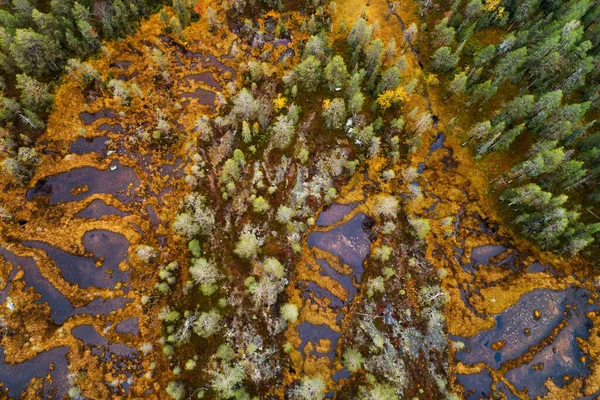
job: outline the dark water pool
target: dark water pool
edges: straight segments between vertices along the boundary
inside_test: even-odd
[[[133,190],[140,185],[140,180],[131,167],[121,165],[118,161],[114,161],[111,165],[113,169],[102,170],[92,167],[87,167],[75,168],[64,173],[46,178],[37,182],[35,186],[27,192],[28,199],[31,200],[35,197],[40,196],[49,196],[51,205],[61,202],[69,202],[78,201],[88,197],[94,194],[110,194],[122,202],[128,202],[134,199]],[[128,194],[128,189],[131,184],[131,193]],[[88,189],[84,191],[85,186]]]
[[[99,154],[105,157],[107,147],[106,142],[109,138],[106,136],[98,136],[100,137],[88,138],[80,138],[73,142],[70,146],[70,151],[71,153],[80,155],[94,152]]]
[[[346,304],[352,301],[354,297],[358,292],[358,289],[354,286],[353,281],[353,275],[345,275],[341,274],[332,267],[329,264],[326,260],[322,259],[316,259],[317,263],[319,264],[320,268],[319,274],[323,276],[327,276],[333,279],[342,285],[348,294],[348,299]]]
[[[342,333],[332,330],[327,324],[315,324],[305,321],[298,325],[297,329],[300,338],[302,342],[298,349],[304,357],[304,349],[309,342],[313,345],[313,351],[309,354],[319,357],[328,356],[332,362],[335,357],[335,350],[337,346],[337,343]],[[316,347],[319,343],[319,341],[327,338],[330,342],[329,352],[325,353],[321,353],[317,352]]]
[[[182,99],[196,99],[198,104],[204,105],[208,105],[214,109],[216,96],[214,92],[198,88],[193,92],[184,92],[181,96]]]
[[[435,151],[441,149],[443,145],[445,140],[445,136],[443,133],[439,132],[436,135],[434,142],[430,145],[429,152],[428,156]]]
[[[463,387],[468,388],[464,394],[464,400],[471,400],[488,399],[491,391],[492,379],[488,371],[485,370],[480,373],[468,375],[458,374],[456,375],[458,381]]]
[[[32,359],[19,364],[4,364],[5,354],[4,350],[0,345],[0,382],[4,384],[0,391],[0,393],[7,389],[9,396],[17,398],[25,389],[28,383],[34,378],[43,378],[50,373],[52,377],[52,387],[50,388],[44,388],[44,392],[50,392],[50,389],[60,398],[67,394],[68,390],[67,371],[67,360],[66,355],[69,348],[65,346],[57,347],[41,353]],[[55,366],[51,370],[51,364]]]
[[[24,245],[45,251],[56,264],[61,271],[64,278],[68,281],[76,284],[82,288],[94,287],[103,288],[113,288],[117,282],[125,283],[129,281],[129,272],[120,270],[118,265],[127,258],[128,241],[124,236],[110,231],[100,230],[85,232],[83,239],[85,250],[93,254],[94,258],[77,256],[54,247],[44,242],[36,241],[29,241],[23,242]],[[103,258],[102,267],[97,267],[95,262]],[[112,271],[109,275],[107,271]]]
[[[571,287],[561,291],[545,289],[537,289],[523,295],[517,303],[495,316],[496,325],[493,329],[481,332],[470,338],[453,337],[452,340],[459,340],[465,343],[465,349],[456,352],[457,360],[469,365],[473,365],[482,362],[497,370],[504,362],[517,358],[549,336],[563,321],[567,322],[553,342],[537,353],[530,362],[508,372],[506,376],[520,390],[528,387],[529,393],[541,396],[547,392],[543,382],[548,378],[553,378],[557,385],[563,386],[563,376],[568,375],[572,377],[585,376],[589,371],[580,359],[582,353],[575,338],[586,339],[589,335],[588,331],[592,324],[586,313],[600,309],[597,305],[587,303],[590,293],[584,289]],[[536,365],[539,370],[531,368]]]
[[[341,204],[337,203],[334,203],[324,208],[317,218],[316,225],[319,226],[328,226],[336,223],[340,221],[349,213],[357,207],[358,203]]]
[[[79,118],[87,125],[91,124],[100,119],[111,119],[115,118],[115,114],[113,110],[107,110],[102,110],[95,112],[85,112],[79,114]]]
[[[316,246],[320,249],[328,252],[335,256],[339,257],[341,261],[348,265],[352,268],[358,282],[360,282],[364,271],[363,262],[369,254],[370,246],[369,232],[365,225],[370,221],[369,217],[363,213],[359,213],[343,225],[334,228],[326,232],[314,232],[309,235],[307,240],[309,248]]]
[[[34,259],[29,257],[19,257],[4,248],[0,247],[0,255],[14,266],[13,273],[16,269],[16,266],[20,266],[24,272],[24,279],[26,283],[26,287],[33,287],[36,292],[41,295],[41,299],[37,302],[40,304],[47,303],[50,307],[50,315],[53,321],[57,324],[61,324],[69,317],[80,314],[103,315],[107,315],[116,310],[124,307],[126,303],[133,300],[122,297],[118,297],[106,300],[102,298],[97,298],[93,300],[85,306],[76,308],[71,304],[69,300],[44,277],[39,270]],[[10,282],[5,289],[0,292],[0,299],[5,300],[6,296],[10,287]]]
[[[119,356],[131,356],[138,352],[137,350],[121,343],[110,343],[108,339],[98,333],[92,325],[85,324],[74,327],[71,331],[71,334],[82,341],[85,345],[89,345],[95,347],[95,350],[100,350],[104,349],[110,353]],[[96,351],[95,354],[102,355],[102,352]]]
[[[97,127],[97,130],[101,131],[105,131],[115,133],[124,133],[125,131],[121,124],[115,123],[117,124],[111,124],[103,123]]]
[[[471,263],[474,265],[489,265],[489,260],[505,251],[507,249],[503,246],[497,245],[484,245],[473,248],[471,254]]]
[[[114,206],[108,205],[101,199],[96,199],[89,204],[85,209],[74,215],[77,217],[95,219],[97,219],[107,215],[115,215],[123,217],[129,215],[131,213],[120,210]]]
[[[211,86],[217,90],[221,90],[221,86],[216,80],[211,72],[201,72],[203,73],[199,73],[187,75],[186,74],[185,79],[188,80],[202,82],[210,86]]]
[[[115,327],[115,332],[119,333],[137,335],[139,334],[139,325],[138,327],[139,319],[136,317],[132,317],[119,322]]]
[[[313,296],[317,299],[329,299],[330,301],[329,307],[339,307],[345,304],[342,301],[330,292],[330,291],[319,286],[313,282],[301,282],[300,284],[304,286],[304,289],[302,293],[302,296],[310,300]]]

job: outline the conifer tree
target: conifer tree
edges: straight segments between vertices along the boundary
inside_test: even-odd
[[[27,29],[17,29],[13,41],[9,47],[11,55],[17,67],[26,73],[38,77],[45,75],[54,70],[58,70],[60,60],[62,57],[60,48],[57,42],[47,36],[37,33],[29,28]]]
[[[329,88],[332,92],[340,90],[345,88],[348,77],[348,72],[346,66],[342,57],[336,54],[327,65],[324,70],[324,77],[328,82]]]
[[[325,120],[325,123],[328,128],[337,129],[341,129],[345,123],[347,115],[346,108],[344,100],[340,98],[337,98],[329,102],[327,100],[323,106],[323,116]]]
[[[42,83],[31,77],[26,74],[18,74],[16,77],[17,83],[16,87],[21,91],[21,104],[25,107],[36,112],[44,112],[51,102],[52,101],[52,97],[49,92],[49,84]]]
[[[312,55],[308,57],[303,61],[295,66],[294,71],[298,85],[302,89],[308,92],[313,92],[317,89],[319,82],[321,78],[321,65],[318,59]]]
[[[437,49],[434,53],[431,58],[432,63],[431,67],[433,71],[440,72],[445,72],[450,70],[458,64],[459,58],[457,54],[452,52],[452,50],[448,46],[444,46]]]

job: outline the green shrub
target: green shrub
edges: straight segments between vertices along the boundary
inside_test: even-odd
[[[166,392],[172,399],[177,400],[183,400],[185,397],[185,388],[183,383],[179,381],[171,381],[167,384],[166,388]]]
[[[276,219],[279,223],[284,224],[288,224],[293,216],[294,213],[293,209],[284,205],[280,205],[277,211]]]
[[[221,329],[221,316],[219,312],[215,307],[208,312],[202,312],[197,320],[194,324],[194,328],[193,329],[196,334],[201,337],[206,338],[213,335]]]
[[[194,257],[200,257],[201,255],[201,249],[200,242],[196,239],[194,239],[188,243],[188,248],[192,253]]]
[[[287,303],[282,306],[280,311],[281,311],[282,318],[287,321],[293,323],[297,321],[298,315],[299,313],[298,308],[295,304],[289,303]]]
[[[252,203],[254,212],[260,213],[264,213],[270,209],[270,207],[267,201],[261,196],[255,198]]]
[[[258,239],[255,234],[251,233],[245,233],[241,235],[239,240],[234,250],[235,254],[242,258],[249,259],[255,258],[257,254],[259,249],[260,243]]]
[[[361,369],[364,359],[362,355],[358,349],[354,348],[347,348],[343,354],[343,365],[352,373],[353,373]]]
[[[270,257],[266,258],[262,265],[263,265],[264,274],[268,274],[278,279],[280,279],[285,275],[285,271],[283,266],[276,258]]]

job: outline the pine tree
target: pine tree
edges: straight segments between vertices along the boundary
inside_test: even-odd
[[[37,32],[45,35],[51,37],[54,35],[60,36],[62,34],[60,31],[60,26],[57,20],[50,14],[46,14],[34,9],[31,15],[33,22],[37,28]]]
[[[452,52],[448,46],[444,46],[437,49],[434,53],[431,58],[432,61],[431,66],[432,70],[438,72],[445,72],[450,70],[458,64],[459,58],[457,54]]]
[[[383,60],[384,45],[381,39],[377,38],[369,43],[365,50],[365,58],[364,62],[366,71],[368,75],[372,76],[378,73],[380,67],[381,67]]]
[[[465,146],[469,142],[474,139],[476,140],[480,140],[487,137],[492,128],[490,121],[481,122],[474,125],[471,129],[467,135],[468,139],[460,146]]]
[[[326,101],[323,106],[323,115],[327,128],[337,129],[341,129],[344,125],[347,115],[346,108],[344,100],[340,98],[337,98],[329,102],[330,101]]]
[[[473,64],[475,67],[479,67],[487,65],[496,55],[496,47],[493,45],[489,45],[476,53],[473,60]]]
[[[366,76],[366,72],[363,68],[358,71],[353,73],[350,78],[348,82],[348,87],[346,93],[347,98],[350,98],[360,91],[361,86],[365,76]]]
[[[283,115],[279,115],[272,126],[272,142],[276,148],[283,149],[287,148],[291,142],[295,131],[294,126],[292,122],[287,116]]]
[[[390,59],[395,56],[397,50],[396,49],[396,43],[395,38],[392,37],[386,46],[385,50],[383,63],[385,63]]]
[[[537,208],[541,208],[547,205],[552,197],[552,193],[543,191],[538,185],[532,183],[515,188],[511,188],[504,191],[500,197],[500,200],[507,202],[509,206],[515,209],[526,207]]]
[[[182,27],[184,28],[186,27],[190,24],[191,20],[191,14],[186,5],[185,5],[183,0],[173,0],[173,1],[172,5],[178,17]]]
[[[295,66],[294,71],[295,75],[299,87],[308,92],[313,92],[317,89],[319,82],[321,78],[321,65],[318,59],[312,55],[308,57],[303,61]]]
[[[463,71],[462,71],[455,75],[451,83],[450,84],[448,94],[445,99],[446,100],[455,94],[461,95],[464,94],[467,88],[467,83],[468,79],[467,74]]]
[[[586,175],[587,171],[584,167],[584,162],[582,161],[572,159],[562,163],[552,175],[549,180],[550,186],[553,188],[559,188],[564,190],[575,185],[583,179]]]
[[[393,90],[397,88],[400,83],[400,79],[401,73],[397,66],[392,66],[383,73],[381,77],[380,81],[375,92],[377,95],[387,90]]]
[[[558,90],[543,94],[533,106],[531,115],[527,123],[528,128],[535,132],[540,129],[547,118],[551,117],[552,113],[560,107],[563,95],[562,91]]]
[[[12,8],[15,12],[16,16],[25,21],[31,21],[32,17],[32,13],[34,9],[34,4],[29,0],[12,0]]]
[[[527,47],[521,47],[502,56],[498,61],[493,71],[493,75],[495,76],[494,85],[499,85],[507,79],[512,78],[513,82],[518,82],[518,72],[525,62],[527,54]]]
[[[491,80],[485,82],[477,85],[473,88],[470,99],[467,105],[472,105],[470,104],[476,103],[480,105],[486,102],[495,95],[498,89],[498,86],[493,84]]]
[[[309,56],[314,56],[320,60],[321,62],[325,62],[331,52],[329,45],[329,39],[323,35],[314,35],[309,38],[309,40],[305,46],[303,53],[302,58],[305,59]]]
[[[516,177],[513,179],[524,177],[534,178],[545,173],[553,172],[563,161],[565,157],[564,147],[555,148],[556,141],[552,142],[537,143],[534,147],[533,152],[533,156],[515,166],[510,172]]]
[[[62,56],[59,44],[49,37],[38,33],[29,28],[27,29],[17,29],[13,41],[9,46],[11,55],[17,67],[26,73],[39,77],[47,74],[51,71],[59,69],[59,64]]]
[[[488,140],[480,145],[477,152],[479,158],[480,157],[487,153],[494,151],[498,151],[507,149],[510,145],[523,131],[525,124],[522,124],[517,126],[505,133],[504,134],[503,128],[501,131],[495,127],[495,130],[498,130],[496,134],[491,136]],[[501,122],[496,126],[504,128],[504,123]]]
[[[113,16],[112,18],[113,22],[113,26],[115,26],[117,36],[122,36],[123,33],[128,34],[133,32],[132,26],[129,22],[129,11],[127,7],[122,0],[113,0]]]
[[[365,98],[363,94],[360,91],[356,93],[348,100],[348,112],[352,114],[355,114],[360,113],[363,107],[364,102]]]
[[[447,46],[452,44],[455,39],[456,33],[455,29],[449,25],[449,21],[447,17],[444,17],[435,27],[435,38],[433,44],[437,47]]]
[[[259,103],[254,97],[251,92],[245,88],[241,88],[243,89],[234,97],[233,102],[233,106],[232,113],[243,120],[248,121],[254,120],[257,116],[259,107]]]
[[[350,54],[354,54],[356,50],[362,51],[367,43],[370,39],[372,34],[372,28],[368,26],[365,19],[359,17],[353,26],[347,38],[348,49]]]
[[[324,76],[327,81],[329,85],[329,89],[333,92],[345,88],[349,75],[346,66],[342,57],[337,55],[332,58],[332,59],[327,65],[324,70]]]
[[[71,11],[75,21],[84,21],[89,22],[91,21],[89,9],[85,6],[77,2],[75,2]]]
[[[36,112],[45,112],[47,107],[52,103],[52,97],[49,92],[49,84],[42,83],[31,77],[26,74],[18,74],[16,77],[17,83],[16,87],[21,91],[21,103],[24,107]]]
[[[594,235],[600,232],[600,223],[587,224],[580,224],[574,228],[567,229],[565,236],[568,237],[565,244],[563,244],[561,248],[562,252],[567,253],[576,254],[595,240]]]
[[[516,2],[517,8],[512,14],[512,23],[518,26],[530,20],[534,13],[539,10],[539,6],[542,0],[524,0],[522,1]]]
[[[507,125],[510,125],[515,122],[523,119],[531,113],[534,101],[534,95],[526,95],[524,96],[517,97],[506,103],[502,104],[501,108],[494,117],[493,122],[496,123],[502,121]]]
[[[71,13],[72,1],[68,0],[51,0],[50,3],[53,14],[57,15],[58,16],[63,16],[68,17]]]
[[[96,51],[100,48],[100,43],[97,34],[94,29],[87,21],[83,20],[77,21],[77,26],[83,40],[83,43],[88,53],[92,53]]]

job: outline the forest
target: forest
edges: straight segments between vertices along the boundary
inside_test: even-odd
[[[528,1],[522,2],[482,1],[456,2],[451,4],[435,6],[430,2],[420,2],[420,13],[424,15],[443,13],[443,17],[431,21],[430,41],[424,44],[425,52],[430,52],[429,69],[440,77],[446,92],[443,101],[461,102],[472,111],[468,121],[455,122],[463,128],[464,146],[471,146],[476,160],[492,158],[503,166],[494,170],[495,177],[491,178],[502,191],[499,198],[508,211],[509,217],[523,235],[534,240],[541,248],[574,254],[594,243],[596,234],[600,228],[598,224],[597,116],[600,103],[599,32],[600,9],[594,1]]]
[[[369,0],[167,0],[0,0],[0,308],[0,398],[321,399],[476,399],[597,398],[600,394],[599,202],[600,2],[591,0],[454,0]]]

